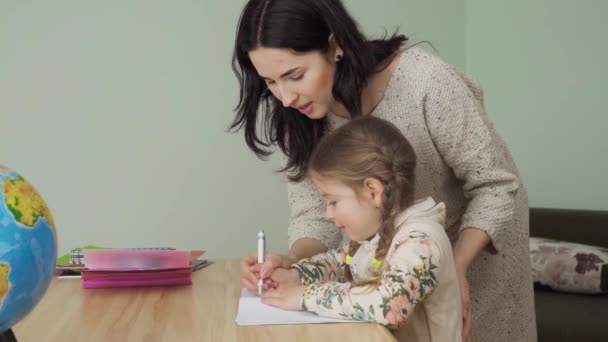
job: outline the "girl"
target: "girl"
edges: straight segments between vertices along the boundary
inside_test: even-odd
[[[409,45],[406,37],[398,34],[380,39],[367,39],[339,0],[251,0],[246,3],[237,28],[233,65],[240,82],[240,101],[232,128],[243,128],[248,146],[259,156],[268,155],[270,145],[277,145],[284,155],[284,168],[292,180],[286,184],[291,213],[288,231],[289,255],[269,258],[260,275],[267,279],[274,268],[287,268],[296,261],[338,247],[342,239],[341,231],[332,223],[323,219],[323,200],[306,174],[312,151],[322,136],[358,116],[373,116],[385,119],[398,127],[411,144],[418,157],[415,198],[431,197],[446,204],[446,231],[452,243],[463,308],[463,334],[475,342],[536,341],[536,329],[530,264],[527,193],[506,145],[487,117],[479,85],[436,56],[420,48]],[[241,261],[242,282],[247,288],[255,289],[259,272],[255,255],[249,255]]]
[[[277,286],[264,292],[262,296],[263,302],[289,310],[306,310],[325,316],[377,322],[393,329],[401,327],[397,333],[399,340],[461,342],[461,307],[458,284],[450,242],[444,230],[445,208],[443,203],[437,204],[430,198],[414,202],[414,171],[416,164],[416,155],[410,144],[395,126],[381,119],[368,116],[353,120],[322,139],[311,157],[308,172],[326,202],[326,216],[350,237],[351,242],[338,249],[299,261],[289,270],[277,269],[273,274]]]

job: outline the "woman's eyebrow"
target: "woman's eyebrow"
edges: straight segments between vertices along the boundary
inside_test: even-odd
[[[281,73],[280,78],[282,78],[288,76],[300,68],[299,66],[297,67],[295,67],[288,70],[282,74]],[[268,80],[270,80],[270,78],[260,75],[263,79]]]

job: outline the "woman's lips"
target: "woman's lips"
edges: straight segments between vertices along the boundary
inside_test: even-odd
[[[302,106],[296,108],[300,111],[300,112],[306,115],[308,115],[312,113],[313,105],[313,103],[311,102],[308,103]]]

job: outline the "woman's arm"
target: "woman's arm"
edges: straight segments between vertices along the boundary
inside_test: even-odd
[[[290,250],[290,255],[298,260],[305,257],[310,257],[316,254],[324,252],[330,249],[334,249],[339,247],[342,241],[342,234],[333,222],[326,220],[325,215],[325,204],[321,196],[314,186],[310,179],[305,179],[299,182],[287,182],[287,187],[288,201],[290,209],[290,214],[288,230],[288,239]]]
[[[456,268],[459,273],[463,273],[465,274],[472,262],[484,249],[489,248],[492,253],[493,251],[492,243],[491,245],[489,235],[479,228],[464,228],[460,233],[457,241],[454,247],[454,252]]]
[[[508,229],[518,229],[511,226],[515,212],[515,198],[521,186],[515,165],[505,144],[496,131],[485,113],[482,90],[477,84],[448,64],[435,63],[428,71],[427,88],[424,100],[424,110],[427,126],[435,147],[445,162],[453,171],[455,176],[462,181],[463,194],[468,201],[467,207],[461,221],[458,239],[454,247],[454,255],[460,287],[463,310],[463,340],[468,338],[471,328],[471,308],[469,288],[466,276],[469,268],[474,259],[484,250],[495,253],[502,248]]]
[[[289,257],[293,260],[293,263],[305,258],[309,258],[315,255],[327,252],[328,248],[320,241],[316,239],[310,238],[300,238],[294,242],[291,246],[289,253]]]
[[[461,221],[460,231],[462,238],[454,255],[466,265],[490,243],[488,251],[496,251],[502,248],[506,230],[510,229],[515,211],[515,197],[520,187],[520,182],[514,163],[506,146],[487,117],[482,100],[481,91],[475,84],[451,66],[438,63],[430,67],[424,107],[427,126],[435,147],[443,159],[462,183],[463,194],[468,201],[467,207]],[[487,235],[488,239],[479,238],[481,230]]]

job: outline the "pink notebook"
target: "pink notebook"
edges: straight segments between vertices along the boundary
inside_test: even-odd
[[[123,287],[169,286],[178,285],[190,285],[192,282],[192,271],[189,266],[188,268],[157,270],[125,271],[105,271],[84,269],[82,272],[82,285],[84,289],[100,288]]]
[[[123,287],[160,286],[181,285],[188,285],[192,283],[192,271],[191,260],[195,260],[202,255],[204,251],[149,250],[132,249],[114,249],[110,250],[86,250],[83,254],[85,267],[81,273],[83,288],[89,289],[94,288]]]
[[[97,270],[148,270],[178,268],[184,268],[189,266],[191,260],[200,257],[205,251],[188,251],[166,250],[107,249],[105,250],[87,250],[83,251],[84,264],[86,268]]]

